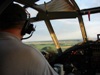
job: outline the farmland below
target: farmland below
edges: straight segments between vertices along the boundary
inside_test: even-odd
[[[41,51],[42,50],[47,50],[56,51],[56,48],[53,41],[31,41],[29,42],[24,42],[24,43],[36,48],[37,49]],[[82,40],[60,40],[59,43],[61,47],[61,48],[64,52],[65,49],[67,49],[76,44],[82,42]]]

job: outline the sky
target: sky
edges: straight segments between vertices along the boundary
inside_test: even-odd
[[[55,32],[58,40],[62,40],[75,39],[82,39],[81,31],[80,28],[79,23],[77,18],[73,19],[63,19],[51,20],[52,25]],[[99,22],[100,18],[100,13],[95,13],[97,14],[92,14],[90,15],[91,19],[89,22],[88,17],[87,15],[83,16],[83,18],[87,34],[88,38],[92,40],[92,39],[97,38],[97,34],[100,34],[100,28],[99,30],[100,26],[100,20]],[[52,40],[48,30],[44,21],[39,21],[41,22],[36,22],[32,23],[34,24],[35,27],[36,25],[36,31],[34,32],[32,37],[24,41],[43,41]],[[75,0],[78,5],[80,8],[81,9],[83,9],[95,7],[100,7],[100,0]],[[32,17],[37,15],[38,12],[32,9],[28,9]],[[43,1],[48,2],[51,0],[40,0],[36,3],[38,4],[42,4],[45,2]],[[29,35],[24,36],[26,37]]]

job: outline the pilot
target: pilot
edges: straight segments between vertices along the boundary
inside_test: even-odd
[[[39,51],[34,48],[27,45],[23,43],[22,42],[21,40],[26,33],[30,33],[32,31],[34,31],[34,27],[33,29],[29,22],[27,18],[27,14],[24,8],[23,9],[20,5],[12,3],[13,4],[11,4],[4,10],[2,14],[0,14],[0,75],[58,75],[54,70],[48,63],[44,57]],[[29,31],[28,30],[29,28]]]

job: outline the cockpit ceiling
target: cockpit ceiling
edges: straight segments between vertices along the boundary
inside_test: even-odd
[[[15,0],[15,1],[23,4],[27,6],[29,6],[38,11],[39,12],[35,18],[34,17],[34,21],[36,18],[36,21],[38,17],[38,20],[44,20],[47,13],[47,15],[50,15],[48,16],[49,18],[50,19],[54,19],[69,18],[76,18],[78,14],[77,13],[77,8],[71,0],[52,0],[49,2],[42,4],[38,5],[34,3],[38,1],[39,0]]]
[[[44,4],[37,4],[35,3],[41,0],[14,0],[16,2],[20,3],[26,6],[26,7],[30,7],[34,10],[37,10],[38,12],[37,16],[35,17],[31,17],[31,22],[45,20],[48,14],[48,17],[50,20],[55,19],[63,19],[70,18],[74,18],[78,17],[79,14],[83,15],[88,14],[88,11],[90,11],[92,15],[92,13],[96,13],[100,12],[100,7],[96,8],[87,9],[81,10],[79,8],[75,0],[52,0],[46,3],[44,1]],[[2,13],[4,9],[6,9],[7,6],[12,2],[13,2],[13,0],[5,0],[1,0],[0,9],[0,15]]]
[[[49,2],[39,5],[38,5],[34,3],[40,0],[14,0],[17,2],[25,5],[28,6],[35,8],[35,9],[44,11],[53,12],[65,11],[69,11],[68,12],[70,11],[73,12],[71,11],[75,12],[76,10],[74,4],[70,1],[72,0],[52,0]]]
[[[51,0],[50,2],[39,5],[35,6],[38,8],[42,9],[43,11],[54,12],[65,11],[69,11],[67,12],[72,11],[76,11],[75,7],[70,0]]]
[[[75,5],[70,1],[72,0],[51,0],[50,2],[39,5],[34,5],[34,6],[38,11],[39,9],[39,13],[38,13],[36,18],[32,19],[35,21],[37,21],[37,17],[39,21],[40,20],[44,20],[46,18],[45,15],[46,13],[48,15],[49,19],[60,19],[64,18],[62,19],[67,18],[76,18],[78,15],[77,11],[77,7],[75,7]]]

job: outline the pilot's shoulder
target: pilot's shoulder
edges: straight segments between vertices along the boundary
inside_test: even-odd
[[[22,46],[23,49],[24,50],[25,50],[29,53],[33,55],[40,56],[42,56],[41,52],[34,47],[23,43],[23,46],[22,44],[23,47]]]

